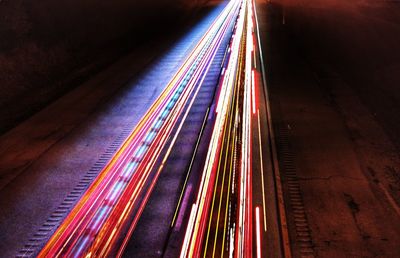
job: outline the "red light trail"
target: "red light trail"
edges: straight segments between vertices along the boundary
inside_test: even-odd
[[[147,200],[162,168],[162,163],[153,176],[152,171],[154,166],[169,138],[173,129],[177,124],[178,118],[185,112],[184,108],[192,94],[196,95],[209,68],[212,60],[230,23],[234,20],[233,4],[229,4],[219,16],[194,49],[172,80],[167,86],[111,161],[84,195],[40,253],[40,257],[48,257],[71,256],[75,257],[106,256],[115,248],[116,242],[127,218],[136,209],[133,225],[136,223]],[[143,195],[145,200],[138,201]]]
[[[259,43],[255,36],[258,27],[253,2],[249,0],[231,0],[192,51],[173,78],[147,112],[108,165],[103,170],[41,251],[38,257],[86,257],[115,255],[121,257],[150,196],[160,174],[204,80],[224,36],[233,33],[225,54],[213,107],[206,114],[212,113],[212,132],[205,161],[196,193],[194,203],[182,205],[181,209],[189,209],[190,213],[180,252],[181,257],[217,256],[242,257],[261,257],[263,253],[263,240],[267,230],[262,144],[258,93],[261,89],[256,57],[257,50],[255,43]],[[254,191],[253,186],[253,152],[260,154],[261,182],[262,209],[253,200]],[[182,220],[177,211],[174,216],[172,226],[177,219],[181,226]],[[253,130],[258,133],[258,142],[253,135]],[[187,191],[194,190],[191,184]],[[179,207],[183,194],[177,203]]]

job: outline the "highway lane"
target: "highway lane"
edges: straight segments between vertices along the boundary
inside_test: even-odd
[[[181,224],[182,218],[175,215],[176,206],[183,202],[181,195],[181,189],[190,184],[186,179],[191,173],[195,165],[194,157],[199,149],[199,141],[204,132],[203,127],[206,124],[207,114],[217,87],[217,83],[221,70],[221,64],[225,56],[225,50],[231,37],[231,33],[227,33],[216,55],[194,103],[183,125],[178,137],[164,166],[163,171],[160,176],[152,194],[135,229],[124,253],[124,257],[130,257],[134,256],[143,257],[166,256],[165,248],[166,243],[173,229],[170,225]],[[229,31],[234,26],[232,20]],[[187,187],[194,190],[192,186]]]
[[[192,207],[190,216],[180,257],[195,256],[222,256],[226,253],[237,256],[252,256],[251,178],[250,125],[251,101],[251,49],[252,45],[251,38],[251,25],[249,21],[251,16],[251,6],[248,1],[238,1],[241,7],[229,50],[228,60],[223,70],[224,72],[219,91],[217,95],[215,109],[210,112],[216,112],[210,144],[197,198]]]
[[[224,68],[219,90],[215,102],[215,109],[211,110],[215,115],[212,134],[197,197],[192,204],[180,257],[222,257],[226,256],[233,257],[291,257],[286,226],[285,208],[283,202],[279,170],[276,165],[276,154],[269,110],[268,95],[265,83],[264,64],[261,58],[256,11],[252,1],[240,1],[241,7]]]
[[[218,159],[217,171],[215,177],[215,185],[213,190],[210,214],[208,221],[207,231],[203,249],[204,256],[222,256],[222,253],[226,253],[227,249],[225,247],[225,237],[227,234],[227,229],[230,230],[232,225],[228,222],[228,218],[235,217],[235,213],[237,206],[235,201],[231,201],[235,196],[237,190],[236,183],[233,179],[238,177],[237,172],[238,165],[237,163],[240,158],[237,148],[237,144],[240,139],[240,125],[236,126],[235,122],[239,108],[239,95],[240,97],[239,87],[234,87],[232,97],[229,101],[229,111],[226,117],[226,125],[223,129],[222,144]],[[240,84],[240,78],[237,78],[236,86]],[[217,243],[222,243],[222,245],[217,246]]]
[[[268,89],[265,68],[268,64],[264,63],[260,29],[258,20],[260,16],[257,11],[257,1],[254,1],[253,10],[253,22],[254,26],[253,35],[253,40],[254,44],[253,49],[253,59],[252,83],[254,86],[254,103],[256,103],[253,113],[253,117],[252,134],[254,139],[252,143],[253,155],[253,169],[254,173],[253,182],[253,206],[256,230],[255,234],[256,240],[254,247],[260,246],[259,252],[265,257],[291,257],[292,254],[289,240],[285,206],[282,189],[282,185],[275,142],[275,137],[273,127],[274,121],[271,114],[269,90]]]
[[[169,146],[164,146],[170,137],[171,131],[181,115],[187,116],[187,112],[183,108],[193,94],[192,103],[215,53],[228,26],[233,17],[230,9],[234,5],[228,5],[188,58],[180,70],[136,128],[111,162],[104,170],[47,244],[39,256],[52,256],[67,255],[71,256],[94,255],[106,255],[113,250],[115,243],[127,217],[136,207],[135,218],[130,227],[135,226],[154,185],[162,169],[164,161],[168,155],[168,150],[157,170],[153,175],[152,170],[158,158],[164,147],[170,148],[173,144],[173,140]],[[151,185],[145,187],[149,179],[151,179]],[[122,253],[125,241],[123,241],[122,248],[118,253]],[[176,133],[172,138],[176,139]]]

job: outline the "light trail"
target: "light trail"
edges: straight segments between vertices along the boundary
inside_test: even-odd
[[[260,56],[262,75],[264,76],[259,34],[254,37],[258,27],[255,5],[252,0],[231,0],[189,55],[181,67],[144,116],[120,149],[77,204],[40,253],[38,257],[101,257],[114,256],[121,257],[138,222],[169,156],[214,58],[226,35],[232,33],[231,40],[224,53],[219,81],[212,106],[207,110],[177,205],[170,227],[186,225],[179,257],[263,257],[263,239],[267,239],[267,212],[264,181],[264,170],[259,106],[261,84],[266,82],[259,80],[260,72],[257,68],[256,50]],[[187,184],[203,131],[206,126],[210,126],[211,135],[205,160],[198,186],[192,183]],[[260,167],[261,177],[262,212],[259,206],[261,201],[257,187],[253,187],[253,181],[259,179],[258,175],[253,178],[253,169]],[[180,210],[187,207],[190,212],[186,221]],[[194,203],[188,203],[188,192],[194,192]],[[254,150],[260,154],[260,165],[253,156]],[[264,224],[264,231],[261,230],[261,218]],[[253,136],[258,131],[258,142]],[[280,213],[284,207],[280,202]],[[267,110],[268,120],[270,115]]]
[[[252,125],[251,121],[256,109],[253,66],[252,61],[254,56],[252,6],[251,1],[233,1],[240,5],[240,9],[229,49],[225,57],[227,61],[224,67],[216,99],[215,119],[209,147],[197,197],[192,207],[180,257],[195,257],[199,256],[212,257],[227,255],[237,257],[251,257],[253,253],[252,242],[253,237],[252,210],[252,137],[251,133]],[[228,231],[229,236],[225,237]]]
[[[204,129],[205,127],[209,112],[209,110],[211,109],[207,108],[207,111],[204,117],[201,129],[199,135],[198,140],[197,138],[196,144],[191,161],[189,166],[187,175],[186,175],[185,179],[180,196],[178,202],[177,207],[175,210],[173,218],[171,223],[171,227],[173,227],[175,223],[175,220],[178,214],[178,213],[182,198],[184,194],[185,190],[190,174],[192,168],[196,153],[200,143],[201,137],[203,134]]]
[[[57,257],[61,256],[76,257],[108,256],[117,246],[118,238],[130,217],[134,216],[129,232],[133,229],[155,184],[159,174],[177,136],[176,132],[168,148],[167,143],[180,117],[186,118],[188,111],[184,112],[188,102],[190,108],[203,80],[220,45],[224,36],[228,31],[229,25],[235,19],[234,10],[237,6],[233,2],[228,4],[193,50],[175,76],[156,100],[120,149],[83,196],[39,254],[39,257]],[[152,171],[163,153],[165,154],[164,159],[157,171]],[[182,122],[178,127],[178,133],[182,126]]]
[[[264,220],[264,230],[266,233],[267,229],[266,210],[265,192],[264,179],[264,170],[263,165],[264,167],[263,160],[262,141],[261,134],[261,130],[260,119],[259,110],[257,110],[258,126],[259,143],[260,161],[260,167],[261,183],[262,189],[261,187],[262,195],[263,210]]]
[[[245,21],[243,15],[239,14],[236,30],[234,33],[233,39],[240,39],[232,41],[229,53],[229,61],[222,80],[222,85],[218,95],[218,99],[216,111],[216,117],[205,165],[200,184],[200,190],[192,209],[180,256],[183,257],[191,257],[199,255],[202,245],[206,222],[207,214],[209,209],[212,196],[217,167],[219,163],[215,158],[219,156],[221,144],[220,140],[225,130],[225,125],[224,121],[227,119],[228,107],[233,93],[233,89],[232,85],[235,85],[236,77],[235,71],[237,62],[233,62],[230,60],[238,60],[239,56],[239,50],[241,39],[241,30],[243,30],[242,23]],[[238,5],[239,5],[239,1],[231,1]]]
[[[256,112],[256,105],[255,88],[255,78],[254,71],[253,69],[251,74],[252,86],[252,113],[255,114]]]
[[[259,207],[256,207],[256,238],[257,256],[255,257],[260,258],[261,258],[261,241],[260,224],[260,211]]]
[[[252,0],[231,0],[240,6],[239,11],[230,44],[224,56],[225,61],[221,67],[221,76],[214,102],[215,112],[212,124],[212,133],[204,166],[202,172],[197,195],[191,207],[186,230],[181,250],[180,257],[262,257],[269,252],[264,252],[263,239],[267,239],[267,210],[262,143],[259,101],[264,100],[258,93],[266,90],[265,85],[264,65],[262,59],[259,32],[256,13],[256,8]],[[253,182],[259,178],[253,178],[253,168],[260,170],[261,186],[253,187]],[[276,215],[284,217],[279,222],[285,221],[281,195],[277,195],[279,207]],[[287,235],[284,231],[285,224],[281,229],[282,234],[278,236],[283,246],[287,243]],[[269,104],[266,96],[268,132],[272,131],[270,124]],[[281,253],[283,257],[290,257],[290,250],[284,249]],[[254,151],[260,155],[260,161],[253,157]],[[275,177],[278,191],[281,187],[279,179]],[[272,169],[278,165],[271,159]],[[264,81],[258,80],[261,73]],[[261,57],[257,60],[256,51]],[[258,136],[258,141],[252,135]],[[264,230],[262,229],[262,219]],[[261,64],[257,65],[259,60]]]
[[[270,100],[269,93],[267,89],[267,84],[264,59],[261,44],[262,44],[261,39],[256,5],[253,5],[253,9],[255,21],[256,29],[255,33],[257,38],[258,49],[259,55],[260,67],[262,78],[263,91],[265,100],[267,121],[270,142],[269,145],[271,153],[271,164],[274,170],[274,179],[276,188],[275,193],[278,207],[277,212],[278,217],[280,226],[280,241],[282,249],[282,256],[286,258],[291,258],[292,256],[287,222],[283,194],[282,185],[276,149],[274,132],[271,121],[272,121],[271,115]]]

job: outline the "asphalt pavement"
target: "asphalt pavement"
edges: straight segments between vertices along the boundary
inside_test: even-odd
[[[277,144],[279,164],[281,168],[291,244],[294,257],[299,257],[306,254],[317,257],[348,257],[352,256],[375,257],[399,257],[399,210],[395,200],[397,185],[387,167],[398,168],[398,153],[395,147],[396,141],[390,141],[391,133],[384,128],[394,120],[380,123],[382,117],[376,118],[369,108],[372,101],[381,110],[390,103],[381,102],[380,96],[386,92],[382,85],[371,90],[374,84],[373,80],[365,81],[370,75],[369,69],[373,64],[381,61],[382,56],[375,59],[376,53],[381,53],[386,50],[376,47],[381,43],[375,41],[366,31],[372,28],[365,25],[378,26],[385,24],[390,28],[395,29],[375,16],[383,10],[370,3],[371,16],[362,16],[359,11],[346,9],[359,3],[344,4],[328,1],[326,5],[316,1],[312,3],[289,6],[281,5],[279,1],[268,2],[259,0],[259,9],[262,13],[261,32],[265,55],[268,85]],[[358,56],[364,47],[376,52],[352,60],[342,55],[348,51],[353,51],[352,56]],[[364,84],[354,84],[359,73],[364,74]],[[355,38],[342,36],[353,34],[351,29],[354,24],[358,24],[362,27],[354,29]],[[349,74],[354,70],[359,71],[351,75],[352,80],[347,80]],[[363,34],[364,43],[360,43],[359,34]],[[357,87],[363,86],[365,90],[358,91]],[[389,42],[396,39],[398,34],[393,36]],[[355,47],[359,43],[364,46]],[[356,22],[349,26],[350,21]],[[393,115],[390,110],[388,116]]]
[[[62,220],[96,175],[108,161],[113,153],[119,146],[173,75],[191,49],[203,34],[212,20],[206,20],[189,30],[178,40],[172,36],[164,41],[151,42],[143,49],[138,49],[83,85],[60,99],[17,127],[1,137],[1,182],[0,213],[1,221],[0,228],[2,232],[0,249],[6,257],[14,256],[20,251],[30,254],[33,249],[36,253]]]

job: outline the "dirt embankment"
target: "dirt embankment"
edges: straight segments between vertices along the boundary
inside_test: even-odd
[[[28,117],[87,78],[92,74],[114,61],[120,56],[146,41],[162,36],[173,31],[183,23],[204,0],[193,1],[177,0],[138,1],[122,0],[112,1],[72,0],[51,1],[5,0],[0,2],[0,134],[14,126],[20,121]]]

